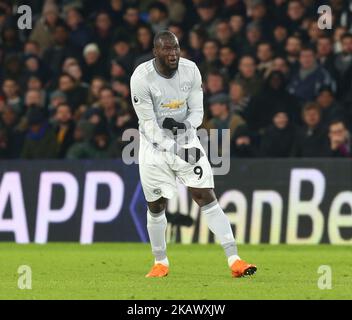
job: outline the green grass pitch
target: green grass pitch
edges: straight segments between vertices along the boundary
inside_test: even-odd
[[[20,245],[11,243],[0,243],[0,299],[153,299],[216,299],[225,300],[248,299],[352,299],[352,251],[350,246],[333,246],[321,245],[317,246],[257,245],[239,245],[239,253],[245,259],[258,265],[258,272],[254,277],[237,279],[231,278],[221,247],[217,245],[169,245],[168,254],[171,265],[169,277],[158,279],[147,279],[143,276],[149,271],[152,261],[149,245],[124,243],[96,244],[85,246],[69,243],[55,243],[44,245]],[[22,290],[18,289],[18,269],[19,265],[29,265],[32,270],[32,290]],[[318,288],[318,269],[320,265],[330,265],[332,272],[332,289],[322,290]]]

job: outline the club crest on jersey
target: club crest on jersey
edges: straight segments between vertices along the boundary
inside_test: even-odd
[[[191,88],[191,83],[189,82],[187,82],[183,84],[180,89],[182,90],[180,91],[186,92],[190,90]]]
[[[134,94],[133,99],[134,103],[137,104],[140,102],[139,98],[135,95]]]
[[[163,103],[162,102],[161,107],[165,108],[174,109],[179,109],[184,103],[184,101],[178,100],[173,100],[168,103]]]

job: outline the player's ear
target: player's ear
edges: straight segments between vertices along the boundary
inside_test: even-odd
[[[153,48],[153,54],[155,58],[157,55],[156,48]]]

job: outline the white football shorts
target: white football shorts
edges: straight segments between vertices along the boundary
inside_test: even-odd
[[[177,193],[177,189],[176,178],[187,187],[202,188],[214,188],[214,181],[212,169],[205,152],[198,138],[193,139],[192,143],[184,147],[196,147],[202,150],[204,156],[194,165],[189,164],[176,155],[169,152],[164,152],[157,150],[141,133],[140,138],[139,163],[139,167],[141,182],[145,197],[148,202],[152,202],[157,200],[161,197],[169,199],[173,198]]]

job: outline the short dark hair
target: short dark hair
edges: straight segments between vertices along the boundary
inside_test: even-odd
[[[165,14],[168,15],[168,9],[166,5],[164,3],[160,2],[155,2],[151,3],[148,7],[148,11],[153,10],[151,9],[156,9]]]
[[[223,45],[220,47],[220,51],[222,49],[228,49],[234,53],[235,53],[235,49],[230,45],[227,44]]]
[[[337,118],[333,119],[333,120],[329,122],[329,127],[333,125],[342,123],[346,129],[347,127],[347,126],[345,122],[342,118]]]
[[[28,39],[25,43],[25,45],[31,44],[37,47],[38,48],[40,48],[40,45],[38,41],[29,39],[29,41]]]
[[[302,47],[300,52],[302,53],[304,51],[311,51],[314,55],[316,54],[316,50],[313,46],[307,45],[306,45]]]
[[[318,41],[321,40],[325,39],[331,41],[329,42],[333,42],[332,38],[329,36],[325,34],[323,35],[322,35],[318,37]]]
[[[220,44],[218,40],[213,38],[209,38],[205,40],[204,45],[209,42],[211,42],[215,44],[218,48],[220,48]],[[204,46],[203,47],[204,49]]]
[[[262,45],[266,45],[270,47],[271,51],[273,51],[273,48],[272,44],[268,41],[260,41],[257,46],[257,48]]]
[[[99,97],[101,93],[101,92],[106,90],[110,91],[113,95],[115,95],[114,91],[110,86],[106,85],[104,85],[99,91]]]
[[[352,38],[352,33],[347,32],[345,33],[341,36],[341,41],[348,38]]]
[[[64,102],[61,103],[57,105],[59,106],[56,107],[56,111],[57,110],[61,107],[65,106],[69,108],[72,114],[72,109],[70,105],[68,104],[70,103]]]
[[[177,38],[175,35],[175,34],[168,30],[164,30],[159,32],[154,36],[153,43],[154,47],[157,47],[160,40],[168,39],[172,39]]]
[[[318,103],[316,102],[309,102],[305,104],[302,110],[302,115],[308,111],[313,110],[317,111],[320,115],[321,111],[321,109]]]
[[[59,79],[63,77],[68,77],[70,78],[72,82],[76,83],[76,79],[70,74],[66,72],[64,72],[60,74]]]

